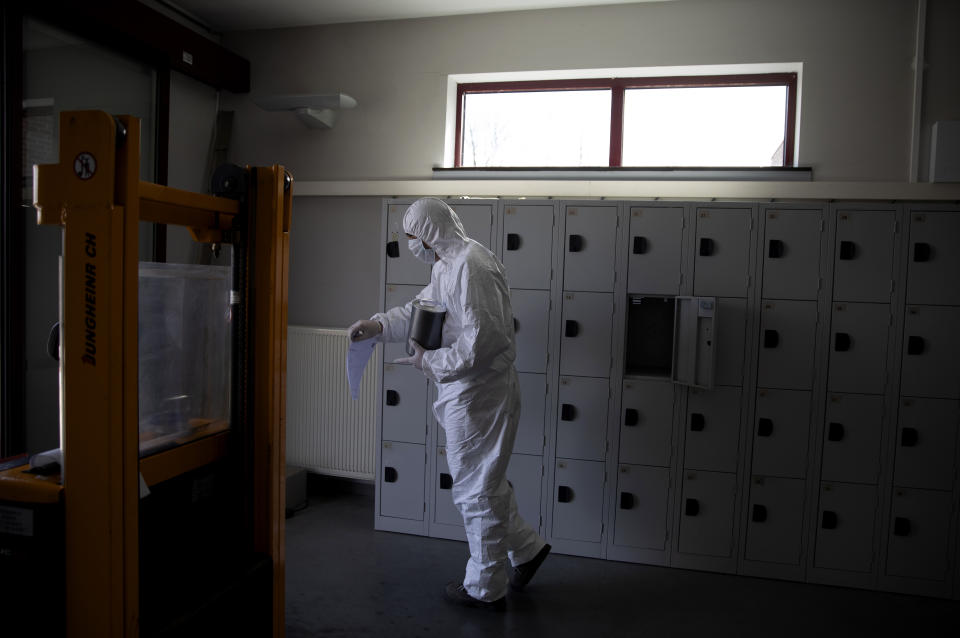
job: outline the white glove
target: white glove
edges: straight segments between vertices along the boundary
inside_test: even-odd
[[[411,348],[415,350],[414,355],[410,357],[397,359],[392,363],[399,364],[411,364],[417,369],[423,371],[423,365],[422,360],[425,349],[412,339],[410,339],[409,342]]]
[[[358,320],[348,328],[348,333],[350,340],[354,342],[369,339],[378,335],[383,331],[380,322],[371,320]]]

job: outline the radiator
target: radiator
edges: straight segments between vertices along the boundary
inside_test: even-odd
[[[377,373],[382,355],[382,347],[375,348],[365,370],[357,400],[352,400],[346,373],[346,356],[349,343],[346,330],[296,326],[288,326],[286,460],[288,464],[303,467],[318,474],[373,480],[376,446],[376,419],[379,396],[377,392]]]

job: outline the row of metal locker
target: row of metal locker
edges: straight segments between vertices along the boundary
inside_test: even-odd
[[[952,247],[960,236],[960,213],[948,207],[896,205],[588,202],[452,200],[470,236],[494,250],[506,265],[514,309],[523,416],[508,474],[523,515],[562,552],[625,560],[948,595],[956,579],[958,431],[960,389],[960,295],[955,284],[960,262]],[[400,345],[387,345],[384,360],[376,527],[453,538],[462,538],[462,525],[450,499],[441,430],[432,419],[429,384],[417,370],[388,363],[401,355]],[[641,325],[669,343],[669,317],[635,325],[629,316],[631,303],[651,306],[683,294],[716,298],[715,356],[710,387],[691,388],[671,382],[670,368],[632,368],[627,348],[646,357],[659,347],[653,338],[636,348],[625,333]],[[429,279],[429,271],[403,251],[399,222],[407,201],[384,200],[383,300],[385,309],[411,299]]]

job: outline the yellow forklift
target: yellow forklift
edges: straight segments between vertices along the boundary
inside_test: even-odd
[[[137,118],[96,111],[73,111],[60,113],[59,164],[35,167],[35,199],[39,223],[63,227],[59,358],[61,378],[61,443],[59,463],[34,467],[24,461],[0,471],[0,634],[109,638],[149,636],[284,635],[284,490],[287,291],[292,179],[283,167],[222,167],[214,174],[213,195],[197,194],[139,181],[140,124]],[[138,262],[138,229],[141,221],[185,226],[195,241],[232,252],[232,265],[204,270]],[[190,288],[207,292],[190,297]]]

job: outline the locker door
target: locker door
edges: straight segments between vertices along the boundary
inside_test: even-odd
[[[949,577],[948,564],[949,531],[952,506],[952,493],[922,490],[895,489],[893,498],[886,571],[887,575],[909,577],[937,581],[943,581]]]
[[[723,386],[741,386],[743,382],[743,369],[747,320],[746,299],[728,298],[718,298],[718,304],[716,358],[715,362],[716,368],[715,384]]]
[[[400,441],[423,444],[426,436],[426,427],[427,383],[423,373],[412,366],[385,364],[383,376],[383,440]]]
[[[571,291],[585,291],[608,292],[613,291],[616,247],[617,223],[617,206],[567,206],[566,211],[564,274],[563,289]]]
[[[433,514],[434,522],[442,524],[463,526],[462,516],[452,500],[452,477],[450,473],[445,448],[439,446],[437,450],[436,467],[437,474],[434,495],[434,501]]]
[[[957,430],[960,423],[960,408],[957,401],[932,399],[911,399],[901,400],[894,475],[894,484],[901,487],[919,488],[952,491],[955,473],[955,457]]]
[[[886,374],[888,332],[891,320],[890,309],[888,304],[834,303],[832,317],[828,387],[830,391],[870,394],[883,394]]]
[[[684,478],[678,548],[682,553],[727,557],[731,556],[733,545],[733,523],[736,489],[736,474],[687,471]]]
[[[943,398],[960,398],[960,329],[960,307],[911,306],[907,309],[904,328],[901,394],[907,396]]]
[[[398,306],[401,306],[413,300],[422,290],[424,286],[412,285],[401,285],[387,284],[385,291],[385,311]],[[385,343],[383,357],[385,362],[391,362],[399,358],[404,358],[408,356],[405,351],[405,342],[393,342],[389,343]]]
[[[877,488],[872,485],[857,485],[824,483],[821,488],[814,563],[817,568],[835,569],[856,572],[869,573],[873,567],[873,544],[878,496]]]
[[[619,451],[619,461],[624,464],[647,465],[666,467],[670,466],[673,423],[674,385],[666,381],[646,381],[633,380],[624,382],[623,391]]]
[[[518,511],[522,519],[536,530],[540,530],[541,483],[543,475],[543,463],[542,456],[518,454],[514,453],[511,457],[506,475],[513,488]]]
[[[675,295],[679,293],[681,266],[681,254],[684,208],[632,207],[631,211],[629,249],[628,293]]]
[[[822,213],[818,210],[799,210],[781,211],[769,210],[766,214],[764,243],[762,297],[771,299],[816,300],[820,286],[819,275],[820,241],[822,230]]]
[[[669,491],[669,468],[649,467],[630,465],[621,465],[618,474],[618,486],[614,533],[614,545],[659,550],[666,550],[667,530],[667,515]]]
[[[611,338],[613,307],[613,295],[605,293],[569,293],[564,293],[562,313],[560,374],[599,377],[609,377],[611,362]]]
[[[388,205],[388,224],[386,241],[387,265],[386,282],[396,284],[417,284],[422,288],[430,282],[430,267],[413,256],[408,247],[408,240],[402,226],[402,218],[409,205],[405,204]]]
[[[817,303],[812,301],[776,301],[764,300],[762,306],[757,386],[769,388],[808,389],[812,388],[817,322]]]
[[[825,429],[823,437],[822,480],[853,483],[876,484],[879,479],[881,450],[880,445],[883,414],[883,397],[862,395],[830,395],[826,407]]]
[[[544,446],[544,426],[546,402],[546,375],[519,373],[518,377],[521,399],[521,413],[513,453],[542,455]]]
[[[804,478],[806,468],[809,430],[811,393],[800,391],[770,390],[759,390],[757,394],[757,420],[754,426],[754,434],[752,474],[788,478]]]
[[[505,208],[503,222],[503,261],[510,286],[515,289],[549,289],[551,285],[552,249],[553,242],[554,206],[549,205],[509,205]]]
[[[737,388],[718,388],[709,391],[694,389],[689,390],[685,423],[686,433],[683,467],[688,469],[707,470],[725,472],[736,472],[740,434],[740,410],[741,390]]]
[[[558,411],[556,455],[562,458],[602,461],[605,457],[606,443],[606,421],[609,393],[609,382],[606,378],[561,377],[559,388],[559,407]]]
[[[382,444],[380,482],[380,515],[422,521],[424,516],[424,484],[426,460],[424,445],[384,441]]]
[[[751,484],[750,503],[748,510],[746,545],[744,557],[749,560],[795,565],[799,565],[802,529],[804,490],[805,486],[803,480],[764,477],[754,477]]]
[[[602,506],[604,483],[604,464],[599,462],[576,460],[557,460],[555,476],[553,523],[552,535],[561,539],[594,542],[600,542],[602,534]]]
[[[696,230],[694,296],[747,297],[750,256],[750,242],[752,214],[750,209],[719,209],[699,208],[696,214]]]
[[[481,244],[490,250],[493,224],[493,209],[491,204],[468,204],[456,202],[448,202],[462,222],[467,236]]]
[[[960,250],[957,245],[957,240],[960,236],[960,212],[956,211],[942,212],[917,212],[911,215],[907,295],[907,303],[914,304],[949,305],[960,305],[960,288],[955,285],[943,285],[947,282],[955,282],[960,269]]]
[[[518,372],[528,372],[545,373],[547,361],[550,296],[549,290],[511,290],[511,304],[515,321],[516,354],[515,365]]]
[[[856,211],[842,210],[837,212],[837,226],[835,252],[834,285],[833,298],[840,301],[889,303],[892,291],[895,213],[891,211]]]

